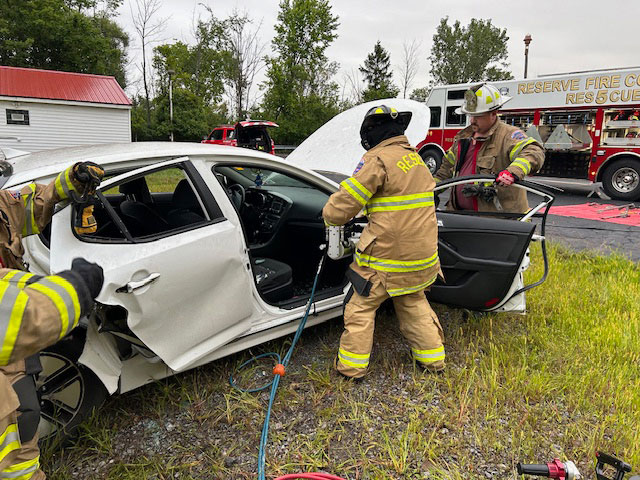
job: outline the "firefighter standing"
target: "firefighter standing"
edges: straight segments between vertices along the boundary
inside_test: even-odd
[[[484,83],[466,91],[462,107],[456,110],[456,113],[469,115],[471,124],[456,135],[452,146],[445,155],[441,166],[434,176],[436,182],[454,177],[477,174],[497,174],[497,201],[493,200],[491,195],[478,195],[479,191],[460,185],[453,187],[448,207],[457,210],[496,211],[502,210],[506,212],[523,213],[529,209],[525,190],[508,187],[517,179],[522,180],[526,175],[534,173],[540,169],[544,161],[544,149],[535,139],[528,137],[518,128],[504,123],[497,117],[497,111],[512,98],[503,96],[494,86]]]
[[[0,479],[26,479],[40,480],[46,477],[39,467],[39,456],[37,430],[40,415],[38,398],[35,392],[35,381],[33,375],[25,375],[25,360],[28,365],[40,350],[55,343],[71,331],[78,323],[80,317],[88,312],[103,283],[102,268],[82,259],[75,259],[71,269],[52,276],[41,276],[14,269],[0,269],[0,399]]]
[[[19,443],[15,442],[11,428],[0,431],[0,478],[44,478],[44,474],[38,469],[37,427],[39,419],[39,403],[34,381],[41,369],[37,352],[68,333],[77,322],[82,309],[79,297],[87,297],[76,290],[82,286],[54,276],[42,280],[25,272],[27,266],[23,259],[24,249],[22,243],[22,237],[39,233],[49,223],[56,203],[74,196],[84,196],[100,182],[104,172],[100,167],[89,162],[75,164],[59,174],[56,179],[47,185],[30,184],[18,190],[0,190],[0,271],[4,272],[0,292],[5,292],[0,301],[0,345],[2,349],[0,360],[0,420],[12,415],[18,402],[20,406],[18,419]],[[83,209],[82,224],[77,226],[87,232],[95,230],[95,221],[91,215],[92,207],[88,206]],[[23,332],[32,322],[39,326],[28,334]],[[51,340],[51,330],[55,329],[57,324],[57,338]],[[52,317],[50,306],[51,301],[58,310]],[[35,311],[41,305],[47,305],[41,312]],[[23,310],[15,302],[19,296]],[[2,170],[10,170],[10,166],[5,163]],[[26,476],[20,476],[16,472],[23,470]],[[24,342],[30,346],[17,348]],[[90,289],[95,290],[96,285],[89,285]],[[29,351],[30,358],[22,354]],[[35,284],[27,286],[35,278]]]
[[[435,183],[427,167],[403,134],[411,118],[411,112],[399,112],[384,105],[370,109],[366,114],[360,131],[363,147],[367,150],[352,176],[340,183],[340,190],[332,195],[323,209],[323,216],[327,225],[344,225],[363,209],[369,220],[359,240],[354,262],[347,273],[352,285],[344,312],[344,328],[335,365],[339,373],[347,377],[360,378],[367,373],[372,346],[376,310],[385,299],[392,297],[401,331],[410,344],[413,358],[421,366],[430,371],[441,371],[446,364],[442,330],[437,317],[423,294],[441,273],[437,249],[437,224],[433,194]]]

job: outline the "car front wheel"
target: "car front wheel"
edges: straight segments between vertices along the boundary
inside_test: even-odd
[[[41,415],[38,430],[40,442],[64,446],[76,438],[78,426],[90,415],[92,411],[103,403],[107,395],[107,391],[102,383],[91,370],[77,362],[84,344],[84,339],[68,339],[60,342],[48,348],[40,353],[40,358],[43,369],[38,379],[37,385],[41,408]]]

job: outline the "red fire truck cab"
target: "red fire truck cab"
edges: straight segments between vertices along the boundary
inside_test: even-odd
[[[502,93],[513,98],[500,111],[501,121],[517,126],[544,145],[546,153],[545,163],[539,175],[602,182],[603,189],[610,197],[632,201],[640,199],[640,68],[593,71],[540,77],[532,79],[492,82]],[[427,101],[431,114],[430,128],[426,139],[416,147],[425,161],[439,165],[446,150],[451,147],[455,134],[469,123],[465,115],[457,115],[454,110],[462,105],[465,91],[473,84],[458,84],[434,87]]]

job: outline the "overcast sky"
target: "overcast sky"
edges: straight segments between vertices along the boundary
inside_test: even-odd
[[[434,32],[441,18],[448,16],[451,24],[457,19],[465,26],[472,18],[491,19],[494,26],[507,29],[510,68],[515,78],[524,78],[524,37],[528,32],[533,38],[529,51],[528,78],[543,74],[593,69],[640,66],[640,0],[561,0],[532,2],[528,1],[456,0],[407,0],[394,2],[387,0],[330,0],[333,13],[339,17],[338,37],[327,51],[330,59],[339,62],[341,68],[336,80],[340,83],[344,81],[344,75],[358,68],[378,39],[390,53],[392,66],[401,64],[404,41],[409,43],[415,39],[421,42],[420,69],[413,86],[415,88],[428,85],[429,57]],[[177,40],[193,42],[191,33],[194,18],[208,16],[202,4],[210,6],[219,18],[225,18],[235,9],[248,12],[257,23],[262,21],[261,36],[269,53],[278,11],[279,0],[164,0],[159,16],[169,18],[163,37],[166,42]],[[132,25],[131,4],[135,5],[136,0],[125,0],[117,20],[131,36],[132,42],[129,54],[131,63],[139,61],[139,45]],[[137,73],[132,64],[130,83]],[[135,93],[134,87],[128,89],[129,93]]]

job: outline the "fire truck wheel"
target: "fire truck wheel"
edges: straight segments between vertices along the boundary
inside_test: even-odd
[[[429,169],[432,174],[435,174],[440,167],[442,160],[443,156],[440,150],[433,148],[425,148],[419,152],[422,158],[426,165]]]
[[[623,158],[612,163],[605,171],[602,178],[603,182],[603,187],[606,193],[613,198],[623,200],[628,200],[632,201],[640,199],[640,161],[632,158]]]

